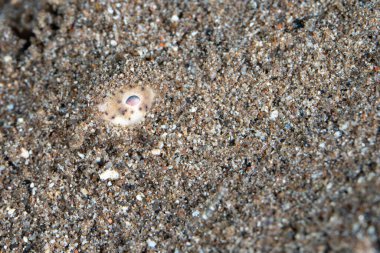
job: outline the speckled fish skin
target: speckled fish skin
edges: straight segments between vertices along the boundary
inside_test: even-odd
[[[98,108],[102,115],[103,119],[113,124],[123,126],[131,126],[142,122],[144,119],[149,109],[151,108],[155,95],[154,91],[149,87],[124,87],[112,96],[107,98],[103,103],[98,106]]]

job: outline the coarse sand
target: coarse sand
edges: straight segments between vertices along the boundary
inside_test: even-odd
[[[379,2],[375,0],[268,1],[188,1],[0,0],[0,252],[290,252],[339,252],[380,253],[380,111]],[[132,127],[115,126],[99,117],[98,104],[126,85],[152,88],[157,95],[143,122]]]

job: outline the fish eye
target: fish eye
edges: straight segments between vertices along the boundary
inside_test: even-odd
[[[125,103],[128,105],[133,106],[138,105],[140,102],[140,98],[138,96],[134,95],[130,96],[129,96],[126,101]]]

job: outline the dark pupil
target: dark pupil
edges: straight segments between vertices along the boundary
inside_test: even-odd
[[[138,103],[140,102],[140,98],[138,96],[134,95],[131,96],[127,98],[129,99],[126,100],[126,104],[134,106],[133,105],[139,104]]]

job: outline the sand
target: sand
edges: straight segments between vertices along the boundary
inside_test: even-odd
[[[380,252],[380,213],[379,80],[379,5],[377,1],[285,1],[150,1],[75,1],[53,0],[39,1],[1,0],[0,8],[0,252],[302,252]],[[99,117],[98,104],[124,85],[148,86],[155,90],[156,98],[144,122],[133,127],[113,126]]]

